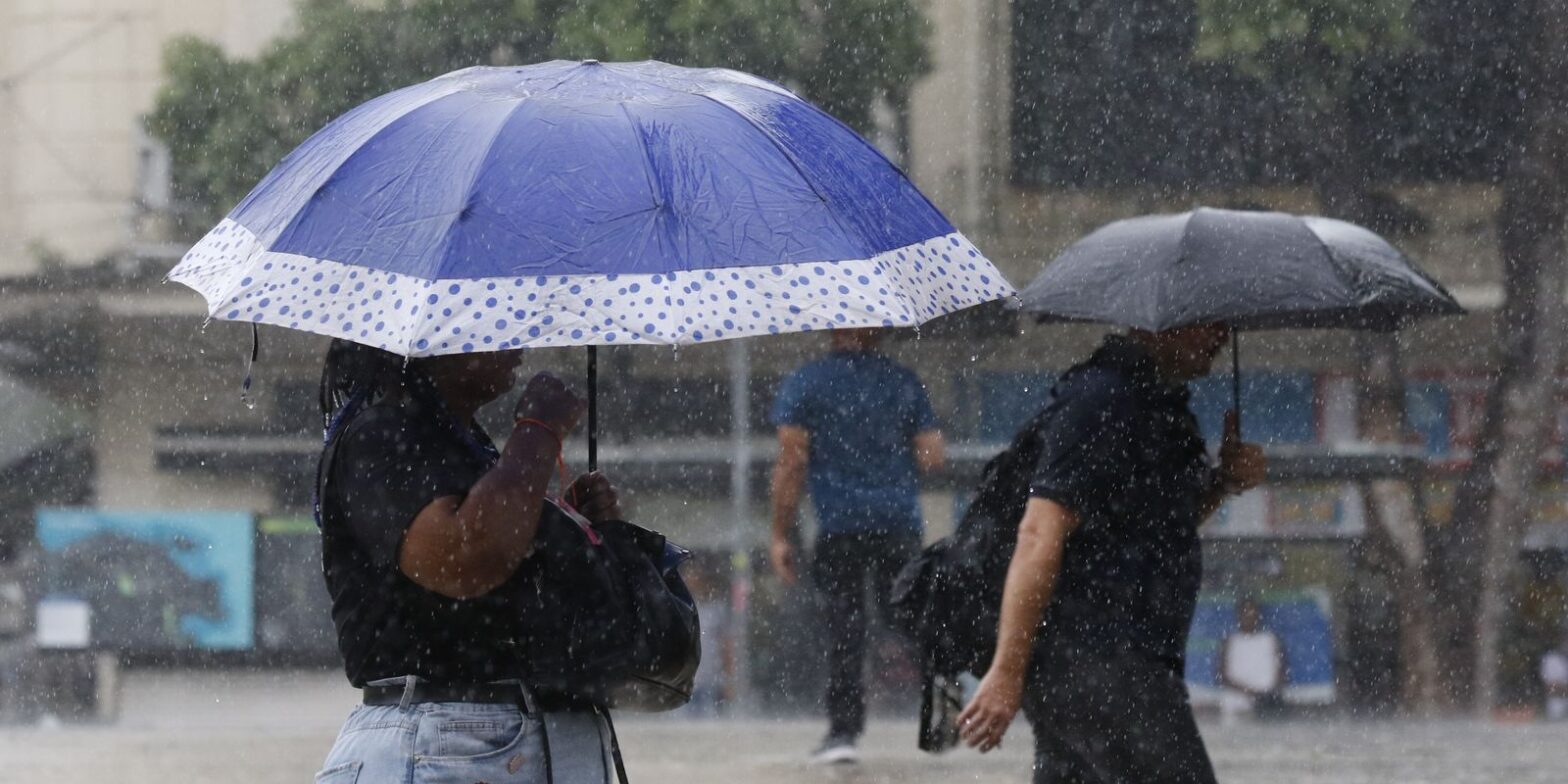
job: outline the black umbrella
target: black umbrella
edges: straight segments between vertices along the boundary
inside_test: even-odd
[[[1391,331],[1418,317],[1459,314],[1465,312],[1448,292],[1379,235],[1354,224],[1329,218],[1282,213],[1201,208],[1187,213],[1145,216],[1110,223],[1075,243],[1054,260],[1019,296],[1022,310],[1045,321],[1103,322],[1155,331],[1202,323],[1227,322],[1235,329],[1340,328]],[[1239,341],[1232,332],[1233,398],[1239,412]]]

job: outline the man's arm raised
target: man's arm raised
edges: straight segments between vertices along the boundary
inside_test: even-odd
[[[1216,481],[1204,499],[1200,515],[1204,521],[1212,516],[1228,498],[1259,486],[1266,480],[1267,460],[1260,446],[1243,442],[1240,436],[1239,414],[1234,410],[1226,412],[1219,456],[1220,464],[1216,473]]]

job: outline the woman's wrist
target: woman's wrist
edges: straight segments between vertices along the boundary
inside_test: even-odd
[[[528,417],[519,417],[514,420],[514,432],[526,428],[536,429],[545,433],[554,441],[558,452],[562,451],[564,447],[564,441],[562,435],[556,427],[540,419]]]

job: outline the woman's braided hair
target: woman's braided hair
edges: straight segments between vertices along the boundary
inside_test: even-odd
[[[416,383],[425,377],[416,362],[388,351],[339,338],[333,340],[326,355],[319,390],[319,402],[324,428],[328,428],[343,408],[356,399],[370,401],[385,394],[402,391],[418,394],[432,390],[430,384]]]

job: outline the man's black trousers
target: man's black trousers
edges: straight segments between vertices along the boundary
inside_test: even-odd
[[[893,579],[904,564],[919,552],[920,536],[917,532],[879,533],[826,534],[818,538],[813,561],[813,577],[819,591],[819,602],[828,645],[828,680],[825,700],[830,722],[829,735],[844,739],[858,738],[864,729],[866,712],[863,673],[869,626],[872,614],[885,621],[888,597]]]
[[[1035,735],[1034,783],[1044,784],[1215,784],[1215,774],[1193,717],[1180,665],[1135,650],[1125,645],[1079,646],[1044,643],[1035,651],[1022,705]]]

